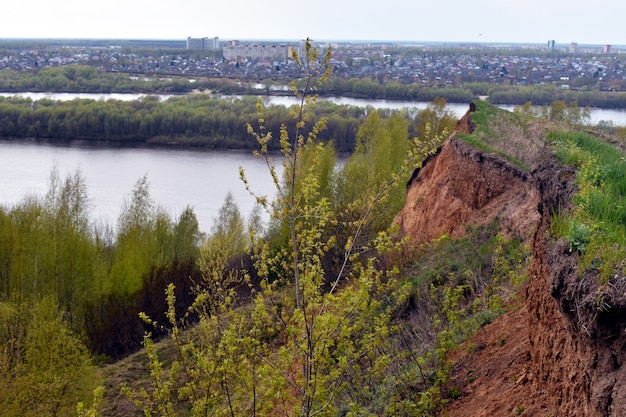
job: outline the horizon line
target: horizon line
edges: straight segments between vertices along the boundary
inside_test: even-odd
[[[300,42],[306,40],[306,38],[260,38],[253,37],[225,38],[205,36],[199,37],[190,36],[182,38],[120,37],[6,37],[0,36],[0,41],[96,41],[155,41],[186,42],[188,38],[198,39],[201,38],[216,38],[226,41],[230,40],[249,41],[272,42]],[[469,44],[482,45],[531,45],[535,46],[546,45],[553,40],[546,40],[545,42],[529,41],[493,41],[429,40],[417,40],[399,39],[395,40],[375,39],[344,39],[332,38],[310,39],[314,43],[332,42],[343,43],[390,43],[441,44],[456,44],[465,45]],[[575,42],[579,46],[607,46],[624,47],[626,44],[596,43],[586,43],[573,41],[569,42],[555,42],[554,46],[568,46]]]

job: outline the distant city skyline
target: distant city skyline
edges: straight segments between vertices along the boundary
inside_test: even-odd
[[[554,39],[559,45],[569,43],[626,45],[626,32],[620,29],[626,10],[626,3],[618,3],[611,0],[597,0],[592,3],[580,0],[505,2],[500,0],[438,1],[391,0],[370,3],[356,0],[319,0],[314,3],[285,0],[210,2],[206,0],[189,0],[174,3],[157,0],[90,2],[82,0],[24,0],[3,4],[0,38],[83,38],[106,39],[181,39],[219,36],[220,40],[243,39],[275,39],[294,40],[309,37],[317,41],[336,40],[476,42],[485,43],[544,43]]]

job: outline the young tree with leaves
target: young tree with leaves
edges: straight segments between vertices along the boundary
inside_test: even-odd
[[[389,193],[414,166],[435,149],[440,138],[422,143],[409,141],[405,122],[394,117],[385,128],[374,119],[362,130],[361,147],[378,147],[378,153],[360,149],[362,157],[356,164],[364,164],[377,179],[351,178],[371,188],[351,208],[359,216],[344,217],[340,226],[351,230],[351,236],[342,242],[343,256],[331,277],[322,260],[338,242],[337,236],[327,233],[343,218],[336,211],[338,207],[324,191],[324,177],[327,145],[317,140],[317,135],[324,127],[324,119],[308,127],[307,109],[315,103],[317,83],[323,83],[330,74],[329,51],[322,60],[308,41],[304,57],[296,59],[305,75],[304,89],[293,88],[294,94],[302,100],[294,113],[295,136],[289,137],[283,127],[280,139],[286,181],[280,182],[266,145],[272,138],[262,128],[262,114],[259,118],[260,131],[254,133],[261,146],[260,156],[265,159],[274,177],[278,197],[271,206],[275,217],[289,224],[289,244],[276,252],[264,241],[257,253],[257,269],[262,278],[263,291],[257,294],[255,315],[267,317],[277,324],[275,328],[284,340],[276,352],[263,356],[262,369],[270,377],[264,389],[274,413],[294,416],[333,415],[341,405],[357,412],[361,406],[349,387],[363,379],[371,381],[381,376],[378,372],[389,357],[380,354],[391,330],[389,305],[382,302],[393,290],[395,269],[383,271],[377,267],[376,257],[398,248],[384,231],[390,222],[380,228],[378,235],[363,243],[360,238],[367,228],[377,207],[388,202]]]
[[[390,393],[384,391],[385,369],[391,359],[385,347],[394,328],[391,323],[393,304],[389,301],[397,287],[398,265],[380,266],[379,257],[401,250],[402,242],[395,242],[387,231],[380,230],[365,241],[360,236],[366,231],[377,206],[386,203],[390,191],[436,147],[434,141],[408,143],[403,163],[387,177],[367,183],[375,189],[351,207],[352,215],[338,215],[329,167],[334,156],[327,144],[316,139],[324,127],[325,119],[309,124],[309,110],[316,102],[316,88],[331,75],[330,50],[322,57],[307,39],[303,56],[293,56],[303,74],[303,79],[291,86],[300,102],[292,111],[293,130],[283,124],[279,138],[284,177],[280,175],[269,146],[274,137],[264,128],[263,107],[259,104],[258,128],[248,127],[261,146],[256,155],[266,162],[276,187],[276,198],[271,201],[265,196],[257,196],[257,201],[269,211],[274,221],[285,226],[284,241],[259,238],[254,242],[255,271],[259,281],[252,283],[249,303],[240,304],[233,290],[233,278],[247,280],[245,274],[227,268],[229,249],[234,242],[216,228],[203,250],[202,263],[203,278],[193,310],[199,317],[199,325],[193,329],[194,337],[186,341],[181,337],[180,322],[171,308],[168,317],[172,335],[178,346],[179,356],[171,368],[181,372],[165,374],[149,340],[145,344],[153,354],[151,363],[155,392],[129,390],[130,395],[144,408],[146,414],[174,410],[180,395],[191,400],[193,414],[272,416],[330,416],[339,413],[363,414],[375,409],[376,399]],[[342,241],[336,267],[326,268],[323,258],[340,243],[332,232],[341,220],[351,235]],[[170,389],[177,377],[186,381],[176,396]],[[383,128],[372,122],[372,127],[382,142],[387,138]],[[407,127],[399,121],[391,124],[393,130],[404,131]],[[171,307],[174,303],[171,287],[167,292]],[[248,184],[242,168],[240,177]]]
[[[0,338],[2,348],[0,352],[0,383],[2,390],[0,397],[0,406],[3,416],[44,416],[71,415],[78,401],[83,400],[94,387],[95,374],[88,351],[77,334],[71,330],[70,325],[63,317],[64,313],[53,296],[44,296],[28,309],[26,305],[16,306],[0,302]]]

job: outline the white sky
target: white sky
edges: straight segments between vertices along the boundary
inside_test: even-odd
[[[550,38],[562,43],[626,45],[626,32],[622,26],[626,18],[626,2],[611,0],[387,0],[380,1],[362,0],[233,0],[227,1],[203,0],[166,1],[162,0],[3,0],[0,9],[0,38],[106,38],[129,39],[185,39],[189,37],[218,37],[222,40],[239,39],[284,39],[343,40],[499,42],[546,43]]]

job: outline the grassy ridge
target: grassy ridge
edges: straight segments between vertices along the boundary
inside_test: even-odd
[[[529,115],[503,110],[482,100],[475,100],[477,110],[471,115],[473,121],[476,125],[476,130],[472,135],[464,134],[457,135],[467,143],[485,152],[496,153],[525,170],[529,170],[529,166],[537,159],[539,153],[543,147],[543,142],[540,137],[542,129],[538,127],[537,121]]]
[[[606,283],[613,274],[622,274],[624,270],[623,252],[626,245],[626,162],[624,153],[614,146],[588,133],[567,131],[568,132],[552,132],[547,139],[551,144],[557,157],[565,164],[575,169],[578,191],[574,199],[575,207],[571,213],[562,213],[556,218],[554,230],[556,237],[567,239],[570,244],[570,250],[578,252],[581,256],[581,266],[583,270],[591,267],[599,269],[601,283]]]
[[[540,152],[548,145],[559,161],[575,170],[578,189],[573,201],[575,209],[566,213],[558,213],[553,222],[553,232],[556,238],[566,239],[570,245],[570,250],[579,252],[581,268],[598,268],[601,283],[606,283],[610,277],[624,272],[623,251],[626,246],[626,158],[622,149],[603,138],[584,131],[574,123],[556,122],[549,111],[540,118],[520,111],[507,112],[483,101],[476,101],[478,111],[471,115],[478,128],[473,135],[459,135],[463,140],[484,151],[499,153],[511,161],[526,169],[538,161]]]

